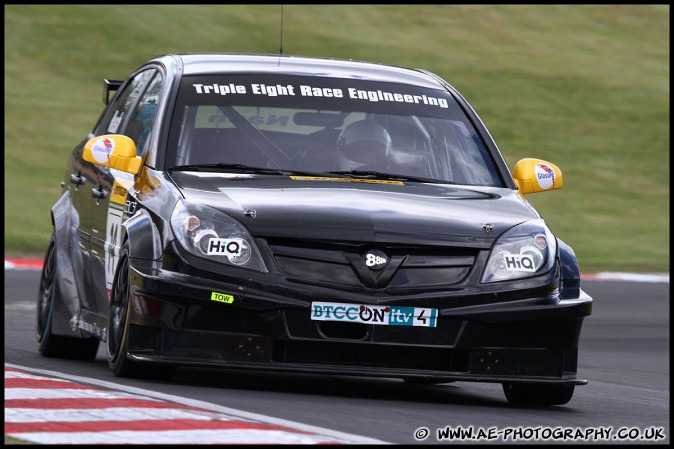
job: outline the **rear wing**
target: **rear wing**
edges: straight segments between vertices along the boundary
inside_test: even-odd
[[[107,105],[110,99],[110,92],[116,92],[121,86],[125,82],[122,80],[112,80],[104,79],[103,94],[103,103]]]

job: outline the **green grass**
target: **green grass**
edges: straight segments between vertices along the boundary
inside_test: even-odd
[[[9,445],[30,444],[30,445],[34,444],[34,443],[19,439],[11,437],[5,436],[4,439],[4,443],[5,445]]]
[[[356,59],[429,69],[449,81],[471,103],[490,130],[511,168],[522,157],[540,157],[558,165],[565,175],[564,189],[528,197],[554,231],[575,249],[583,271],[669,272],[669,5],[285,5],[284,12],[283,52],[289,54]],[[278,53],[280,46],[281,5],[5,5],[5,254],[43,254],[51,229],[49,210],[61,193],[60,184],[69,152],[89,132],[103,108],[101,96],[102,78],[124,78],[144,61],[159,54],[199,52]]]

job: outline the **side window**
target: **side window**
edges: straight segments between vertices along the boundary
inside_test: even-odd
[[[157,71],[153,69],[137,74],[108,108],[103,118],[95,130],[95,135],[110,134],[119,134],[128,118],[130,112],[139,97],[150,79]]]
[[[151,81],[132,113],[129,121],[126,127],[124,134],[133,139],[136,144],[139,154],[144,153],[146,145],[154,125],[161,92],[163,83],[163,79],[161,73],[157,73]]]

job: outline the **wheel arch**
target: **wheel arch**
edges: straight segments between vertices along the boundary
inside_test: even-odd
[[[577,299],[580,295],[580,271],[576,255],[572,248],[565,242],[558,238],[560,270],[560,299]]]
[[[129,249],[129,257],[133,259],[139,259],[156,261],[162,257],[162,252],[161,235],[150,215],[146,210],[141,210],[122,224],[123,234],[122,240],[123,244],[128,241]]]
[[[56,239],[63,242],[67,241],[70,224],[72,221],[71,213],[72,209],[70,191],[68,190],[62,194],[62,195],[50,209],[50,217]]]
[[[55,298],[60,299],[54,302],[51,320],[51,332],[56,335],[82,337],[82,333],[74,320],[78,317],[82,308],[82,303],[77,285],[74,280],[78,271],[71,257],[70,247],[77,242],[71,241],[78,238],[71,225],[77,218],[71,204],[71,196],[68,189],[51,208],[50,213],[53,230],[56,263],[55,268],[55,277],[61,282],[56,282]]]

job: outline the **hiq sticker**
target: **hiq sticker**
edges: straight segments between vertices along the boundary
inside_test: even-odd
[[[213,238],[209,239],[206,255],[240,256],[242,253],[244,243],[244,239],[232,238],[227,239],[225,238]]]
[[[530,256],[526,255],[518,254],[504,254],[503,257],[506,266],[504,267],[508,270],[515,271],[535,272],[535,265],[533,260]]]

